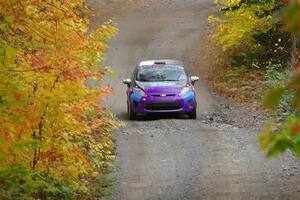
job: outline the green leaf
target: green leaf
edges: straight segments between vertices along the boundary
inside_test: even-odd
[[[291,147],[291,149],[295,155],[295,156],[300,157],[300,143],[299,142],[297,143]]]
[[[300,143],[300,134],[297,134],[294,138],[294,140],[298,143]]]
[[[285,88],[281,87],[273,89],[272,89],[268,91],[265,97],[263,104],[264,106],[271,109],[275,109],[279,104],[282,97],[285,91]]]
[[[10,24],[13,23],[13,17],[11,16],[5,16],[4,19],[6,22]]]
[[[288,139],[282,139],[278,141],[277,142],[269,151],[267,155],[267,158],[268,156],[270,158],[275,157],[286,151],[292,144],[291,143]]]

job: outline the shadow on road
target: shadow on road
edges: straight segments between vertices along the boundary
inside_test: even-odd
[[[156,113],[154,114],[140,115],[138,116],[136,121],[152,121],[166,119],[189,119],[187,115],[178,113]],[[125,121],[129,121],[128,116],[126,112],[122,112],[122,113],[117,114],[118,119]]]

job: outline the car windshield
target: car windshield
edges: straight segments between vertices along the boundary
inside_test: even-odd
[[[148,66],[139,66],[137,70],[136,80],[142,82],[152,82],[171,81],[187,81],[187,77],[183,67],[178,65],[150,65]]]

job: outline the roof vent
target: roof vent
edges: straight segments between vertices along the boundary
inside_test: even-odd
[[[163,61],[155,61],[154,64],[166,65],[165,64],[167,63]]]

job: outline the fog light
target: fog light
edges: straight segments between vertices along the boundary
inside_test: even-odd
[[[144,102],[147,100],[144,96],[142,99],[143,103]]]

